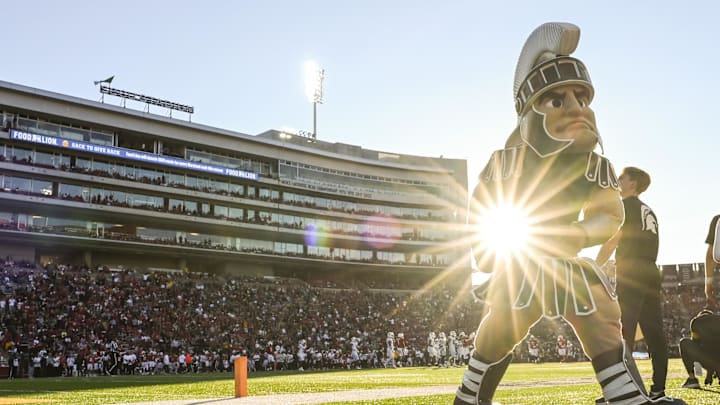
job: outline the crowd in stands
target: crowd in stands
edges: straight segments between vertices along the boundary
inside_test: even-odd
[[[450,285],[410,291],[394,284],[395,290],[370,288],[345,288],[334,283],[312,283],[290,278],[238,276],[125,269],[92,268],[68,265],[40,265],[0,260],[0,362],[12,367],[13,359],[20,358],[26,374],[35,376],[229,371],[236,356],[248,355],[252,370],[313,369],[387,366],[386,346],[389,332],[404,336],[404,352],[398,353],[398,365],[445,365],[459,362],[430,359],[427,345],[429,333],[466,336],[465,345],[472,341],[472,330],[482,315],[482,305],[472,300],[470,294],[458,294]],[[561,321],[543,320],[531,329],[532,337],[539,342],[539,361],[570,361],[585,359],[570,326]],[[665,324],[669,342],[675,347],[688,326],[689,319],[704,306],[703,292],[695,287],[676,286],[665,290]],[[574,351],[561,357],[555,348],[557,335],[565,335]],[[526,341],[516,347],[515,361],[530,361]],[[306,360],[298,358],[299,350],[308,353]]]
[[[434,291],[415,298],[410,294],[312,287],[300,280],[256,277],[225,278],[208,274],[125,271],[115,272],[106,268],[90,269],[85,267],[20,265],[6,262],[0,268],[4,280],[0,303],[4,348],[23,347],[33,355],[44,349],[47,356],[74,357],[74,364],[99,363],[112,341],[117,342],[119,353],[132,352],[139,356],[153,353],[156,358],[186,354],[226,358],[234,353],[265,355],[270,345],[274,353],[280,345],[289,353],[297,352],[297,343],[302,337],[308,341],[308,351],[346,353],[351,336],[359,337],[362,353],[383,352],[387,330],[404,330],[410,347],[420,338],[423,343],[428,330],[438,329],[447,330],[471,324],[466,318],[477,319],[479,309],[468,300],[457,303],[448,311],[453,295],[448,291]]]

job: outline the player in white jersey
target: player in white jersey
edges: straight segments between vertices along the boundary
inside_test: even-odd
[[[438,365],[438,356],[439,356],[436,345],[436,336],[435,332],[429,332],[427,340],[428,365]]]
[[[444,332],[440,332],[437,340],[436,341],[436,348],[438,355],[438,365],[443,366],[443,367],[447,365],[447,338]]]
[[[361,369],[360,364],[359,343],[359,339],[353,336],[351,339],[351,346],[350,361],[347,368],[354,367],[357,369]]]
[[[458,344],[457,335],[454,330],[450,331],[448,339],[448,360],[450,365],[454,367],[458,364]]]
[[[298,370],[303,372],[306,366],[307,354],[306,350],[307,346],[307,344],[306,339],[301,339],[298,343],[297,359],[298,363]]]
[[[111,340],[106,346],[107,352],[107,360],[106,362],[107,366],[105,370],[106,374],[109,375],[116,374],[119,363],[118,359],[119,357],[119,348],[118,344],[115,340]]]
[[[68,354],[66,358],[66,376],[77,376],[77,371],[74,354]]]
[[[163,369],[164,373],[170,373],[171,369],[171,365],[170,356],[168,353],[164,353],[162,359]]]
[[[386,340],[386,351],[385,362],[384,364],[386,368],[391,364],[392,368],[396,368],[395,355],[395,337],[394,332],[388,332]]]

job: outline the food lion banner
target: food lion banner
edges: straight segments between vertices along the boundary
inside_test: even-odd
[[[67,139],[59,137],[37,134],[30,132],[10,129],[10,139],[32,143],[57,147],[86,152],[119,158],[145,162],[172,167],[192,170],[238,178],[253,180],[259,180],[259,174],[254,172],[197,162],[188,161],[188,160],[127,149],[95,144],[81,141]]]

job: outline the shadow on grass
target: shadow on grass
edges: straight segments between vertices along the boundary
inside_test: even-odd
[[[707,392],[711,392],[713,393],[720,394],[720,387],[714,389],[706,386],[704,387],[699,388],[699,390]]]

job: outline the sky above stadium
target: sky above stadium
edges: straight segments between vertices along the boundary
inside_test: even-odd
[[[641,198],[654,209],[660,220],[660,264],[703,262],[706,248],[704,241],[712,215],[720,214],[720,137],[715,131],[720,91],[718,46],[720,2],[601,1],[526,1],[512,2],[396,0],[316,1],[127,0],[120,2],[28,0],[3,3],[2,80],[92,100],[101,99],[95,81],[115,75],[112,87],[195,106],[194,122],[253,135],[269,129],[291,128],[313,131],[312,106],[305,95],[304,64],[312,59],[325,69],[324,104],[317,106],[317,134],[324,141],[352,144],[375,150],[468,160],[470,188],[492,151],[501,147],[516,123],[512,91],[515,64],[525,39],[541,22],[566,21],[579,25],[583,33],[575,56],[586,63],[597,91],[592,105],[606,150],[617,171],[630,164],[649,171],[654,181]],[[151,107],[151,112],[167,116],[167,111]],[[120,105],[119,99],[108,97],[104,102]],[[187,114],[174,112],[176,118],[187,119]]]

